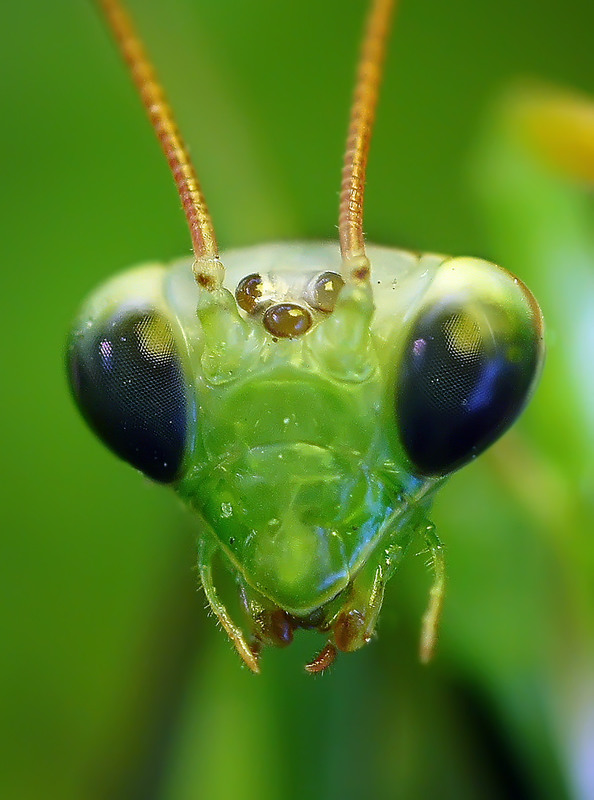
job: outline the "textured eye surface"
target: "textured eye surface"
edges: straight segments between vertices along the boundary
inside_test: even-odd
[[[186,392],[184,376],[171,327],[163,316],[154,311],[132,311],[128,310],[80,331],[72,337],[68,355],[68,370],[73,393],[83,414],[92,428],[115,453],[156,481],[169,482],[175,478],[183,460],[187,427]]]
[[[514,421],[526,403],[540,363],[541,349],[540,330],[528,315],[510,315],[505,308],[487,304],[474,303],[462,308],[454,304],[439,303],[423,310],[414,324],[405,344],[396,390],[396,409],[401,441],[408,456],[419,473],[427,475],[442,475],[461,466],[493,443]]]

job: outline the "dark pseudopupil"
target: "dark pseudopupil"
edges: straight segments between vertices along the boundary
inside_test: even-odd
[[[174,479],[181,465],[186,437],[186,397],[184,376],[177,352],[171,327],[163,317],[153,311],[141,312],[128,311],[75,337],[70,348],[68,362],[71,385],[80,408],[91,427],[115,453],[156,481],[168,482]]]
[[[532,350],[522,350],[520,342],[511,341],[500,333],[496,335],[489,327],[463,312],[442,309],[439,313],[427,312],[419,318],[406,344],[397,382],[396,405],[400,437],[408,456],[422,475],[441,475],[456,469],[489,446],[515,419],[523,407],[531,385],[537,361],[536,344],[532,342]]]

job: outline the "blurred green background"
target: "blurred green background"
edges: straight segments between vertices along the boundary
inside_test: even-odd
[[[503,262],[533,288],[547,317],[549,354],[542,386],[520,424],[494,450],[455,476],[440,495],[432,516],[447,547],[449,584],[438,656],[428,669],[416,662],[419,623],[430,578],[414,548],[389,587],[377,640],[362,652],[340,658],[329,674],[313,680],[301,668],[320,642],[303,634],[288,651],[266,651],[260,678],[247,673],[204,608],[194,569],[195,523],[167,490],[152,485],[105,450],[86,428],[71,402],[64,377],[63,348],[69,324],[84,296],[101,281],[127,265],[189,254],[189,239],[170,176],[107,31],[90,0],[30,1],[3,7],[0,53],[4,122],[0,130],[3,275],[3,488],[0,572],[0,796],[9,800],[252,798],[594,798],[594,201],[588,187],[542,169],[510,141],[492,103],[517,76],[534,77],[594,93],[594,4],[585,0],[450,0],[406,0],[398,17],[371,156],[366,224],[369,240],[416,249],[478,255]],[[344,134],[365,3],[356,0],[280,3],[276,0],[129,0],[193,152],[223,248],[282,238],[334,238]]]

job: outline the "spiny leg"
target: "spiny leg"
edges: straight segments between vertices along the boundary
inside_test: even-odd
[[[345,601],[328,626],[331,632],[331,638],[315,659],[305,667],[308,672],[319,672],[325,670],[333,661],[337,650],[351,652],[365,646],[373,636],[383,601],[385,585],[388,579],[397,568],[415,534],[423,529],[432,554],[435,546],[438,552],[442,545],[433,532],[433,525],[428,528],[423,514],[413,508],[405,512],[401,510],[386,521],[386,530],[389,534],[384,545],[384,554],[382,562],[378,565],[371,558],[354,579]],[[428,632],[433,629],[433,636],[428,635],[427,640],[429,644],[434,640],[441,599],[435,603],[431,602],[426,616],[432,619],[424,627]],[[431,592],[439,595],[434,586]]]
[[[210,606],[233,643],[237,651],[247,666],[257,675],[260,671],[258,660],[258,655],[248,644],[241,629],[233,622],[226,608],[220,600],[215,589],[212,573],[212,562],[218,546],[210,540],[201,539],[199,546],[198,566],[201,581]]]
[[[373,635],[383,600],[385,583],[382,565],[369,569],[363,569],[357,576],[353,582],[349,598],[337,616],[332,625],[334,641],[337,648],[344,652],[351,652],[360,648],[369,642]]]
[[[431,566],[433,573],[433,581],[429,594],[429,602],[423,617],[420,644],[420,661],[425,664],[429,662],[433,656],[437,641],[439,624],[445,592],[445,565],[444,548],[432,525],[426,528],[424,535],[431,561]]]

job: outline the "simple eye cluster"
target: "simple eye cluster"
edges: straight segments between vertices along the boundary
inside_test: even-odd
[[[68,370],[73,393],[83,414],[92,428],[115,453],[156,481],[169,482],[175,478],[183,460],[187,428],[187,410],[186,385],[171,326],[163,316],[154,310],[120,310],[107,320],[94,324],[91,330],[73,335],[68,352]]]
[[[316,312],[331,313],[334,309],[340,291],[344,285],[344,281],[340,275],[334,272],[327,271],[313,277],[306,285],[300,297],[300,302],[295,302],[287,298],[280,300],[276,298],[274,281],[264,278],[257,272],[242,278],[234,292],[239,307],[253,316],[262,315],[262,325],[275,338],[296,338],[307,332],[312,326]]]
[[[430,476],[444,475],[468,462],[491,444],[514,422],[527,401],[541,363],[542,343],[540,315],[535,313],[528,290],[505,272],[498,270],[496,287],[480,281],[471,284],[463,291],[443,292],[422,307],[407,334],[396,380],[395,406],[400,439],[407,455],[418,473]],[[500,269],[481,262],[492,270]]]

